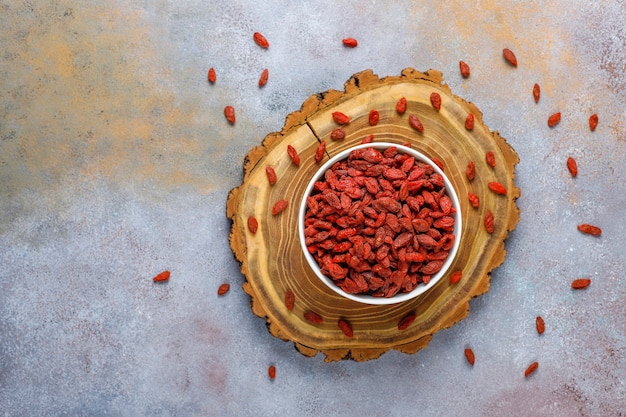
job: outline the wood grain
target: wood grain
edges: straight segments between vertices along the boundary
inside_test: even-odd
[[[291,341],[302,355],[313,356],[322,351],[327,362],[350,358],[359,361],[374,359],[392,349],[411,354],[427,346],[433,334],[458,322],[468,315],[470,299],[488,291],[491,271],[504,261],[506,254],[504,243],[509,231],[514,229],[519,219],[519,211],[515,203],[521,192],[514,184],[514,167],[520,160],[515,152],[497,132],[492,132],[483,124],[481,112],[473,105],[454,95],[442,81],[441,73],[433,70],[424,73],[408,68],[401,75],[380,78],[368,70],[354,75],[346,82],[344,91],[332,90],[312,96],[304,102],[300,110],[288,115],[282,131],[269,134],[260,145],[249,152],[244,163],[244,177],[241,185],[231,190],[227,202],[226,215],[232,222],[230,245],[246,279],[243,288],[250,295],[252,312],[266,320],[271,334],[280,339]],[[297,232],[297,220],[299,205],[308,182],[319,166],[313,158],[320,140],[326,141],[326,158],[357,144],[370,133],[375,140],[409,145],[430,157],[440,160],[461,201],[463,228],[461,244],[450,273],[455,270],[463,270],[463,278],[457,285],[450,285],[447,275],[429,291],[413,300],[395,305],[377,306],[360,304],[337,295],[320,282],[307,264],[301,249]],[[330,134],[337,126],[330,114],[339,110],[350,117],[351,122],[343,127],[347,134],[343,141],[331,141]],[[484,230],[483,219],[488,208],[495,216],[495,230],[491,235]],[[347,319],[353,326],[354,338],[347,338],[336,325],[340,318]],[[396,324],[411,311],[418,316],[406,330],[399,331]],[[417,114],[426,129],[422,133],[410,128],[408,114]],[[302,317],[307,309],[323,316],[324,324],[311,324]],[[280,199],[290,200],[287,209],[274,217],[271,213],[272,206]],[[487,184],[496,180],[507,188],[507,195],[497,195],[488,189]],[[288,312],[283,297],[288,289],[296,294],[295,308]],[[297,167],[287,155],[287,145],[292,145],[300,154],[301,164]],[[476,163],[476,178],[471,183],[466,177],[465,170],[469,160]],[[270,186],[265,171],[267,165],[273,166],[278,175],[277,184]],[[442,98],[441,110],[435,110],[430,103],[431,92],[438,92]],[[247,228],[247,218],[253,215],[259,222],[258,233],[252,234]],[[406,114],[400,115],[395,110],[396,102],[404,96],[408,103]],[[370,109],[379,110],[380,120],[376,126],[370,126],[368,120]],[[468,191],[477,194],[481,203],[479,208],[470,207],[467,197]],[[465,127],[465,118],[470,111],[475,117],[475,128],[469,132]],[[486,163],[485,155],[488,150],[496,155],[495,169]]]

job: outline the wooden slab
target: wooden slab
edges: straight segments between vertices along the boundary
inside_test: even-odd
[[[480,111],[473,105],[452,94],[438,71],[419,72],[409,68],[400,75],[379,79],[370,69],[354,75],[345,83],[345,91],[332,90],[312,96],[304,102],[300,110],[288,115],[282,131],[269,134],[260,145],[249,152],[245,161],[243,183],[229,193],[226,211],[232,222],[230,245],[246,279],[243,288],[251,298],[251,307],[254,314],[265,319],[271,334],[280,339],[291,341],[303,355],[313,356],[322,351],[326,361],[349,359],[360,361],[373,359],[392,349],[411,354],[425,347],[437,331],[451,326],[468,315],[470,299],[488,291],[491,271],[502,263],[506,255],[504,241],[519,219],[519,211],[515,203],[521,192],[514,184],[514,167],[520,160],[515,152],[497,132],[492,132],[484,125]],[[314,155],[320,141],[326,141],[326,159],[343,149],[357,144],[370,133],[375,140],[403,144],[408,143],[415,149],[442,162],[446,173],[458,193],[463,217],[463,229],[460,249],[450,271],[461,269],[464,276],[460,283],[451,286],[447,275],[429,291],[414,300],[395,305],[381,306],[364,305],[341,297],[324,286],[307,264],[300,246],[297,230],[298,210],[306,185],[320,164],[315,162]],[[351,122],[343,127],[348,136],[342,141],[332,141],[329,134],[338,126],[330,116],[336,110],[350,116]],[[354,338],[347,338],[336,325],[340,317],[348,320],[354,328]],[[495,230],[491,235],[484,229],[483,220],[487,210],[492,210],[495,220]],[[507,195],[496,195],[486,187],[490,181],[498,181],[508,189]],[[323,316],[324,324],[311,324],[302,315],[307,309]],[[417,114],[425,127],[421,134],[409,126],[409,114]],[[287,199],[289,204],[286,210],[275,216],[271,214],[272,205],[280,199]],[[418,316],[409,327],[401,331],[397,327],[399,321],[410,312]],[[296,302],[292,312],[285,307],[284,297],[287,290],[295,292]],[[301,166],[296,166],[287,155],[287,145],[292,145],[301,157]],[[269,164],[275,169],[279,179],[274,186],[269,184],[265,170]],[[435,110],[430,102],[431,92],[438,92],[443,99],[440,111]],[[249,216],[253,216],[260,222],[257,233],[253,234],[246,228]],[[465,173],[469,160],[476,164],[476,178],[469,182]],[[400,116],[394,108],[402,96],[408,101],[407,112]],[[373,108],[380,112],[380,122],[375,126],[369,126],[369,113]],[[472,208],[467,199],[468,191],[477,194],[481,203],[479,208]],[[475,117],[475,128],[469,132],[465,127],[465,119],[470,111]],[[495,169],[486,163],[485,153],[492,151],[497,159]]]

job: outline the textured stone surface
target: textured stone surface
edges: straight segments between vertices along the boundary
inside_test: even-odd
[[[569,0],[529,2],[459,1],[300,2],[235,0],[227,2],[13,0],[0,4],[0,263],[0,412],[7,416],[115,415],[124,416],[432,415],[459,416],[623,416],[626,409],[626,316],[625,299],[626,113],[626,7],[622,2]],[[453,92],[478,105],[487,124],[506,138],[520,156],[516,182],[522,190],[520,223],[507,242],[507,262],[494,272],[490,292],[473,301],[468,319],[437,335],[426,349],[413,356],[391,351],[375,361],[324,363],[322,357],[306,358],[267,332],[263,321],[251,314],[248,298],[241,290],[242,277],[227,244],[229,225],[224,212],[227,192],[241,182],[243,156],[268,133],[281,129],[285,117],[313,93],[339,88],[354,73],[371,67],[379,76],[396,75],[405,67],[440,69]],[[580,234],[575,227],[581,221],[596,224],[605,230],[599,239]],[[592,277],[591,287],[574,293],[569,287],[572,278]],[[572,180],[564,165],[568,155],[577,158],[580,175]],[[221,113],[228,103],[237,108],[237,123],[230,127]],[[520,66],[513,68],[501,59],[504,46],[515,51]],[[173,272],[169,284],[154,285],[150,278],[166,268]],[[263,32],[271,47],[263,51],[252,42],[252,32]],[[537,314],[546,318],[546,333],[538,336],[533,326]],[[564,115],[558,127],[548,129],[547,117],[558,110]],[[462,79],[457,65],[461,58],[472,67],[470,79]],[[591,113],[599,113],[599,127],[591,134],[586,121]],[[269,83],[260,90],[256,82],[263,68],[269,68]],[[535,81],[542,86],[542,100],[535,105],[531,92]],[[528,380],[522,376],[527,365],[536,360],[540,367]],[[340,40],[350,36],[360,40],[357,49],[344,48]],[[477,355],[472,369],[462,355],[468,345]],[[217,84],[207,84],[205,74],[211,65],[217,72]],[[223,281],[232,284],[229,294],[218,298],[216,290]],[[267,366],[277,365],[276,380],[267,379]]]

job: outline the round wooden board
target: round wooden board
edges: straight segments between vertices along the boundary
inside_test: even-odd
[[[231,219],[230,245],[246,279],[243,288],[250,295],[253,314],[266,319],[270,333],[280,339],[293,342],[302,355],[313,356],[322,351],[327,362],[345,359],[363,361],[373,359],[392,349],[411,354],[425,347],[437,331],[451,326],[468,315],[470,299],[488,291],[491,271],[502,263],[506,255],[504,241],[519,219],[519,211],[515,203],[521,192],[514,184],[514,167],[520,160],[515,152],[497,132],[492,132],[484,125],[480,111],[473,105],[453,95],[448,87],[442,84],[442,73],[432,70],[424,73],[408,68],[401,75],[380,78],[368,70],[355,74],[345,83],[345,91],[332,90],[312,96],[304,102],[300,110],[287,116],[283,130],[266,136],[261,145],[252,149],[245,158],[243,183],[229,192],[226,216]],[[343,149],[360,143],[370,133],[375,140],[410,145],[415,149],[442,162],[446,173],[458,193],[463,217],[463,227],[460,248],[450,272],[431,290],[411,301],[387,306],[364,305],[341,297],[320,282],[308,265],[302,252],[297,231],[298,210],[307,184],[319,166],[314,157],[320,141],[326,141],[326,160]],[[350,123],[342,127],[348,133],[343,141],[331,141],[330,134],[337,126],[331,115],[335,110],[350,116]],[[341,317],[352,324],[355,336],[347,338],[336,324]],[[491,235],[484,228],[484,218],[488,209],[494,214],[495,229]],[[323,317],[323,324],[312,324],[303,318],[304,311],[314,311]],[[408,123],[409,114],[417,114],[424,126],[424,132],[415,131]],[[494,194],[486,185],[496,180],[508,189],[507,195]],[[274,217],[271,212],[274,203],[281,199],[289,200],[288,208]],[[410,312],[417,316],[408,328],[398,331],[398,322]],[[297,296],[294,308],[290,311],[285,307],[284,296],[289,289]],[[287,155],[287,145],[293,145],[302,159],[299,167]],[[431,92],[438,92],[443,100],[438,112],[430,103]],[[476,178],[469,182],[465,173],[469,161],[476,163]],[[275,169],[279,180],[271,186],[265,173],[268,165]],[[461,269],[464,278],[458,283],[450,286],[449,273]],[[375,126],[369,126],[369,113],[373,108],[380,112],[380,122]],[[395,108],[400,97],[405,97],[408,104],[406,113],[399,115]],[[467,197],[469,191],[480,197],[480,208],[472,208]],[[251,215],[260,223],[255,235],[248,230],[247,222]],[[475,128],[469,132],[464,126],[468,113],[475,114]],[[495,154],[496,168],[487,165],[485,156],[489,150]]]

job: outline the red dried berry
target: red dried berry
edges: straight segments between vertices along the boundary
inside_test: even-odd
[[[266,166],[265,170],[267,175],[268,181],[270,184],[270,185],[274,185],[277,181],[277,175],[273,167],[271,166]]]
[[[577,227],[580,232],[591,235],[596,236],[600,236],[602,232],[601,228],[598,227],[593,225],[587,224],[579,224]]]
[[[341,128],[337,128],[332,131],[330,136],[333,141],[339,141],[343,140],[346,136],[346,132]]]
[[[431,105],[438,111],[440,110],[442,102],[441,96],[437,92],[433,92],[430,96]]]
[[[460,71],[461,74],[463,78],[468,78],[470,75],[470,68],[468,64],[461,60],[459,63]]]
[[[344,334],[346,336],[350,338],[354,337],[353,336],[353,330],[351,325],[347,320],[343,319],[339,319],[338,322],[338,326]]]
[[[473,181],[475,177],[475,165],[473,161],[470,161],[467,166],[466,171],[466,175],[469,181]]]
[[[284,299],[285,305],[288,311],[292,311],[293,308],[295,304],[295,295],[292,290],[287,290],[285,293]]]
[[[537,370],[539,365],[538,362],[534,362],[530,364],[526,370],[525,369],[524,376],[527,377],[531,375],[531,374]]]
[[[544,320],[541,316],[537,316],[536,319],[536,327],[538,334],[543,334],[545,331],[545,324]]]
[[[536,83],[535,83],[532,91],[535,102],[538,103],[540,99],[541,89],[540,91],[540,86]]]
[[[303,313],[303,317],[309,322],[315,324],[323,324],[323,318],[317,313],[308,310]]]
[[[287,152],[293,163],[297,166],[299,166],[301,161],[300,157],[298,153],[295,148],[291,145],[287,145]]]
[[[214,68],[212,66],[208,71],[208,77],[207,75],[208,81],[212,84],[214,84],[216,81],[216,73]]]
[[[487,151],[486,154],[486,160],[487,164],[493,168],[495,168],[496,164],[495,154],[491,151]]]
[[[265,37],[260,33],[258,32],[254,32],[253,37],[255,43],[260,47],[265,49],[269,48],[269,43]]]
[[[397,326],[398,330],[404,330],[410,326],[416,318],[416,314],[411,312],[402,318],[399,322]]]
[[[225,117],[230,124],[234,124],[236,121],[235,110],[233,106],[227,105],[229,106],[225,106],[224,111],[224,113]]]
[[[377,125],[379,121],[379,113],[377,110],[373,109],[369,111],[369,118],[368,120],[370,125],[373,126]]]
[[[465,128],[470,131],[473,130],[475,121],[474,123],[475,116],[472,114],[474,113],[469,113],[466,118],[465,123]]]
[[[484,219],[484,226],[486,231],[491,235],[494,231],[494,217],[493,213],[489,210],[487,210]]]
[[[407,101],[405,97],[401,97],[396,104],[396,112],[401,115],[405,113],[407,108]]]
[[[410,114],[408,119],[409,123],[410,126],[414,129],[420,132],[424,132],[424,127],[417,115],[413,114]]]
[[[591,284],[591,279],[585,278],[581,278],[579,279],[575,279],[571,284],[572,289],[578,290],[586,288]]]
[[[470,348],[465,348],[464,352],[467,362],[472,366],[474,366],[475,360],[475,355],[472,349]]]
[[[335,122],[340,125],[344,125],[349,123],[350,122],[350,118],[345,114],[341,112],[337,111],[336,111],[332,113],[332,117]]]
[[[591,131],[595,131],[596,128],[599,120],[597,114],[594,114],[590,116],[589,121],[589,126]]]
[[[578,172],[576,160],[574,158],[570,157],[568,157],[566,164],[569,171],[572,176],[572,177],[576,177]]]
[[[507,194],[507,189],[500,183],[496,181],[494,181],[488,183],[488,188],[496,194],[505,195]]]
[[[468,199],[472,207],[477,208],[478,208],[480,204],[480,200],[479,198],[476,194],[469,192],[468,195]]]
[[[274,216],[278,214],[287,208],[288,204],[287,200],[282,199],[282,200],[277,201],[274,205],[272,209],[272,215],[274,215]]]
[[[317,163],[321,162],[325,154],[325,149],[326,143],[323,141],[322,140],[319,144],[315,154],[315,159],[316,163]]]
[[[258,86],[261,87],[265,86],[268,80],[269,72],[267,68],[263,70],[261,74],[258,82]]]
[[[561,118],[561,114],[562,113],[558,112],[553,114],[548,118],[548,125],[550,128],[554,127],[560,122]]]
[[[505,60],[509,62],[512,66],[517,67],[517,60],[515,54],[509,49],[504,47],[503,52],[503,56]]]
[[[248,228],[251,233],[256,234],[256,233],[258,230],[258,221],[254,216],[250,216],[247,221]]]
[[[224,295],[228,292],[230,288],[230,284],[226,283],[222,283],[218,288],[217,292],[218,296],[220,296]]]
[[[462,278],[462,271],[458,270],[452,273],[449,280],[450,285],[454,285],[458,283]]]
[[[268,368],[268,375],[271,380],[274,380],[276,376],[276,369],[275,365],[270,365]]]
[[[153,282],[159,282],[168,281],[170,277],[170,271],[165,270],[154,277],[153,278]]]
[[[342,41],[343,45],[347,47],[354,48],[358,45],[358,43],[356,39],[352,38],[344,38]]]

